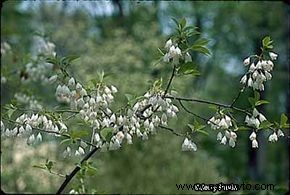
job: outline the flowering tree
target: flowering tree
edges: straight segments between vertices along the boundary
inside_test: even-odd
[[[206,55],[210,55],[210,51],[206,47],[208,40],[204,38],[196,38],[199,33],[196,28],[186,25],[186,19],[179,21],[174,20],[176,24],[176,34],[168,39],[164,48],[159,49],[160,57],[158,62],[171,67],[173,71],[166,82],[161,79],[155,81],[149,90],[141,96],[126,95],[127,99],[127,104],[117,110],[113,110],[111,105],[118,90],[116,86],[107,84],[103,79],[107,76],[103,72],[99,73],[98,79],[86,85],[73,76],[69,69],[70,64],[78,57],[74,56],[60,57],[55,53],[55,45],[42,36],[36,36],[33,43],[31,57],[31,62],[27,64],[23,70],[16,71],[23,85],[33,82],[55,88],[55,97],[61,107],[49,110],[42,105],[32,96],[20,93],[14,93],[15,101],[1,107],[1,139],[17,136],[27,138],[27,145],[34,145],[43,141],[43,135],[48,134],[61,140],[61,144],[65,144],[66,148],[63,152],[64,157],[68,158],[73,155],[81,156],[81,160],[69,174],[64,175],[53,170],[54,162],[49,160],[44,164],[35,167],[46,170],[50,173],[65,178],[56,193],[61,193],[75,176],[79,173],[80,185],[71,189],[70,193],[88,193],[83,181],[89,169],[95,169],[88,160],[98,151],[103,152],[120,149],[123,144],[133,144],[135,139],[147,140],[152,135],[156,134],[162,129],[182,138],[181,151],[197,152],[195,138],[199,133],[203,134],[216,133],[218,142],[225,145],[228,143],[230,147],[235,147],[239,132],[245,130],[252,131],[249,137],[253,148],[258,148],[257,133],[266,130],[271,132],[268,139],[271,142],[276,142],[279,138],[284,137],[283,129],[289,128],[286,115],[282,113],[280,122],[270,121],[258,110],[258,106],[270,103],[260,98],[260,93],[265,87],[264,83],[272,79],[272,71],[274,67],[274,62],[278,56],[273,50],[273,42],[270,37],[266,37],[262,40],[261,53],[248,56],[243,62],[244,66],[250,67],[240,81],[242,87],[229,105],[202,99],[197,99],[178,96],[175,91],[171,90],[171,85],[175,77],[181,77],[185,75],[191,75],[195,76],[200,74],[193,62],[190,53],[195,52]],[[194,117],[194,124],[187,124],[188,128],[186,133],[182,133],[166,125],[171,118],[177,117],[180,108]],[[185,106],[185,102],[194,102],[214,106],[215,113],[209,120]],[[248,98],[250,105],[243,108],[235,106],[241,94],[246,90],[253,91],[254,96]],[[74,119],[86,127],[85,131],[74,131],[65,122],[70,119]],[[10,46],[4,42],[1,46],[1,55],[5,57],[11,50]],[[10,81],[1,75],[1,85]],[[213,131],[205,131],[206,124],[210,126]],[[241,115],[245,118],[242,122],[236,119]],[[15,111],[22,112],[18,116]]]

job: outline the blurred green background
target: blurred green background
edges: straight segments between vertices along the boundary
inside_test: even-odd
[[[77,55],[81,57],[69,68],[73,75],[84,83],[96,78],[97,72],[102,70],[110,74],[106,82],[115,85],[120,89],[113,107],[118,108],[126,103],[125,93],[141,95],[149,88],[152,81],[161,77],[165,80],[169,77],[172,68],[161,64],[153,66],[158,59],[158,47],[162,48],[169,35],[174,34],[174,23],[171,18],[181,19],[185,17],[189,24],[198,27],[204,37],[210,39],[209,47],[212,55],[208,57],[192,54],[202,73],[200,77],[182,77],[174,80],[173,87],[181,96],[201,98],[229,104],[240,88],[239,80],[245,71],[242,60],[249,55],[259,52],[262,38],[267,35],[273,37],[275,50],[279,55],[273,74],[273,79],[267,83],[263,97],[272,103],[261,109],[270,121],[279,121],[280,114],[287,111],[289,80],[288,64],[289,56],[289,6],[282,2],[193,2],[189,1],[157,2],[121,1],[116,0],[87,2],[77,1],[9,1],[3,3],[1,15],[1,42],[5,41],[11,45],[12,53],[1,59],[1,74],[7,78],[7,83],[1,85],[1,106],[9,102],[15,93],[20,91],[38,94],[36,98],[46,107],[55,105],[54,86],[42,86],[37,83],[24,86],[20,85],[19,78],[14,74],[8,74],[15,69],[22,69],[28,61],[28,55],[34,32],[44,32],[56,46],[57,53],[62,56]],[[270,132],[260,133],[258,150],[252,150],[248,140],[249,132],[239,132],[238,143],[234,149],[219,144],[215,139],[216,131],[207,136],[200,135],[194,140],[198,147],[198,151],[194,153],[181,152],[182,140],[168,132],[160,130],[156,136],[151,136],[148,141],[133,140],[135,144],[125,146],[119,151],[98,154],[92,160],[98,172],[85,180],[86,187],[99,193],[194,193],[186,190],[178,191],[175,184],[182,183],[217,183],[221,182],[234,183],[274,183],[277,195],[288,188],[288,158],[287,139],[282,139],[277,143],[271,144],[266,140]],[[6,192],[55,193],[63,179],[32,167],[33,165],[45,162],[46,157],[56,162],[56,170],[64,174],[68,173],[79,160],[79,158],[62,159],[63,145],[59,145],[60,140],[46,136],[42,145],[28,147],[23,139],[1,140],[1,188]],[[169,126],[179,131],[185,131],[186,124],[192,122],[193,118],[184,112],[180,112],[177,119],[172,120]],[[191,110],[208,118],[215,113],[205,105],[188,104]],[[251,94],[248,90],[236,104],[247,109],[249,105],[247,98]],[[75,126],[74,121],[69,121],[70,128]],[[238,120],[243,121],[243,115]],[[208,126],[206,131],[212,131]],[[66,191],[71,190],[69,185]]]

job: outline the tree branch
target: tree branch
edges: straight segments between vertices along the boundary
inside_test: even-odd
[[[81,167],[80,165],[81,165],[94,155],[94,154],[100,149],[96,147],[88,153],[87,154],[81,161],[79,166],[78,164],[70,174],[66,176],[66,178],[56,193],[57,194],[61,194],[65,188],[76,174],[80,171]]]
[[[41,132],[50,134],[54,134],[67,138],[71,139],[71,136],[67,134],[65,134],[58,132],[54,131],[46,130],[40,128],[34,127],[32,127],[32,129],[36,129],[36,130]],[[97,147],[97,146],[87,141],[80,138],[77,138],[76,141],[80,141],[80,142],[82,141],[87,144],[93,147]],[[21,125],[24,125],[21,123],[19,123],[13,120],[5,118],[2,118],[5,120],[9,122],[10,123]]]

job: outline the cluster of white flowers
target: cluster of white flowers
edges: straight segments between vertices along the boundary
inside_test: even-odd
[[[258,148],[258,142],[256,138],[257,138],[257,136],[254,130],[250,135],[249,138],[252,142],[252,148]]]
[[[114,150],[120,148],[120,144],[122,143],[124,137],[126,137],[128,143],[132,143],[132,137],[128,134],[118,130],[122,124],[123,125],[125,117],[121,115],[117,117],[112,111],[109,107],[114,100],[114,94],[118,91],[115,86],[97,85],[96,90],[92,90],[90,94],[88,95],[87,91],[83,88],[81,84],[76,82],[75,78],[70,78],[67,85],[59,85],[56,90],[56,96],[58,101],[62,102],[69,103],[73,109],[79,109],[79,113],[82,119],[90,124],[94,131],[98,131],[108,127],[113,128],[113,133],[116,133],[116,135],[112,136],[110,143],[105,143],[101,138],[98,132],[95,133],[94,137],[94,141],[98,147],[102,147],[103,151],[107,149]],[[80,148],[76,153],[78,155],[83,153]]]
[[[256,59],[256,56],[246,58],[244,61],[244,65],[249,67],[249,71],[241,78],[240,83],[241,83],[248,86],[248,87],[252,87],[254,90],[258,90],[263,91],[264,89],[264,82],[271,79],[272,78],[271,71],[273,70],[274,64],[272,61],[276,60],[278,55],[272,52],[269,52],[269,55],[270,59],[268,60],[264,60],[266,59],[261,60],[259,59],[255,65],[254,58]]]
[[[254,107],[253,112],[251,117],[247,115],[245,119],[245,123],[249,126],[253,126],[252,127],[258,128],[262,122],[267,120],[265,116],[263,114],[259,113],[257,109],[255,108]]]
[[[234,147],[235,147],[236,143],[237,135],[234,131],[228,130],[226,130],[224,136],[220,131],[217,135],[217,140],[221,142],[219,143],[226,145],[227,142],[227,138],[229,141],[229,146]]]
[[[8,43],[4,41],[5,42],[1,42],[1,56],[3,56],[10,52],[11,52],[11,47]],[[5,76],[1,75],[1,84],[5,84],[7,82],[7,78]]]
[[[276,133],[275,130],[268,138],[269,142],[277,142],[279,137],[284,137],[284,134],[282,130],[280,129],[278,129]]]
[[[42,136],[40,132],[36,135],[32,132],[33,128],[40,129],[45,130],[43,131],[55,132],[54,136],[59,136],[58,133],[62,133],[67,131],[67,127],[63,122],[59,121],[56,122],[56,123],[49,119],[44,115],[33,114],[29,115],[27,114],[23,114],[17,118],[16,121],[16,126],[10,130],[8,127],[5,130],[4,123],[2,128],[2,121],[1,124],[1,130],[4,132],[0,134],[4,136],[2,137],[23,136],[28,136],[27,143],[29,144],[33,144],[37,142],[41,142],[42,140]]]
[[[190,140],[187,138],[185,138],[182,145],[182,151],[197,151],[197,147],[195,143],[191,140]]]
[[[142,140],[147,140],[149,134],[156,134],[156,127],[161,124],[166,126],[168,118],[175,117],[177,112],[179,111],[177,107],[173,105],[170,99],[166,99],[162,98],[163,92],[159,92],[155,93],[151,91],[144,94],[144,99],[136,102],[132,107],[127,110],[126,116],[122,116],[117,117],[116,124],[119,125],[114,127],[115,131],[115,135],[111,139],[109,146],[109,150],[114,150],[120,148],[123,139],[126,137],[127,143],[131,144],[133,135],[136,134],[136,136],[142,138]],[[119,132],[118,126],[121,126],[122,126],[122,130]]]
[[[79,194],[79,192],[73,189],[71,189],[69,193],[70,194]]]
[[[16,93],[14,96],[16,100],[20,103],[27,105],[28,108],[34,110],[42,110],[43,107],[42,106],[33,96],[29,96],[25,94],[21,93]]]
[[[63,153],[63,155],[65,158],[73,155],[74,154],[76,156],[81,156],[85,154],[85,149],[87,146],[87,144],[82,141],[81,140],[81,144],[77,147],[78,148],[74,150],[74,153],[73,150],[71,147],[67,146]]]
[[[24,83],[28,83],[26,82],[32,81],[36,82],[37,81],[41,81],[42,84],[49,84],[55,81],[57,77],[55,75],[51,77],[49,77],[49,76],[53,70],[54,65],[50,63],[48,63],[44,61],[38,61],[37,63],[33,63],[31,62],[27,64],[26,64],[24,73],[22,74],[21,75],[21,81]]]
[[[34,36],[33,39],[32,50],[32,54],[35,56],[41,55],[48,56],[54,56],[56,55],[55,50],[55,44],[47,40],[43,37],[39,36]]]
[[[182,59],[186,62],[191,62],[192,60],[191,55],[187,52],[183,57],[181,49],[178,46],[178,44],[174,44],[172,40],[170,38],[166,43],[165,45],[166,53],[163,58],[164,62],[171,62],[174,64],[172,65],[177,65],[181,62],[178,60]]]
[[[222,129],[227,129],[231,127],[232,126],[232,122],[231,118],[227,115],[223,113],[220,112],[218,113],[210,119],[207,123],[212,126],[210,127],[215,130]]]
[[[54,66],[53,64],[46,62],[44,57],[56,56],[55,50],[55,46],[54,43],[52,43],[39,36],[34,36],[34,41],[32,47],[32,56],[34,60],[34,61],[29,63],[25,65],[25,70],[21,75],[21,81],[25,83],[29,81],[41,81],[43,85],[44,84],[47,84],[52,83],[57,79],[57,75],[50,76],[53,70]]]
[[[267,120],[263,114],[259,113],[257,109],[255,108],[254,107],[252,116],[250,117],[247,115],[245,120],[246,124],[255,128],[258,128],[262,122]],[[276,130],[278,131],[274,130],[274,132],[268,137],[269,142],[274,142],[278,141],[278,138],[284,136],[284,134],[281,129]],[[255,131],[253,131],[249,137],[249,138],[252,142],[252,147],[254,148],[258,148],[258,142],[256,138],[257,136]]]
[[[1,42],[1,56],[4,55],[5,55],[11,51],[11,46],[6,42]]]
[[[233,131],[229,129],[233,126],[231,117],[221,112],[218,112],[216,115],[209,119],[207,123],[212,126],[210,127],[215,130],[225,130],[225,132],[224,136],[222,132],[218,132],[217,136],[217,140],[221,142],[220,143],[225,145],[227,142],[227,140],[229,140],[229,144],[231,147],[235,147],[236,144],[235,143],[237,138],[237,134]]]

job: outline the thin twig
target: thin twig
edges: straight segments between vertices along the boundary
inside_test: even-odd
[[[231,105],[232,108],[233,106],[236,102],[240,96],[244,91],[245,87],[243,87],[239,92],[235,98],[234,99]]]
[[[210,121],[208,120],[210,119],[207,119],[197,114],[192,112],[184,106],[181,100],[179,100],[179,103],[184,110],[188,113],[201,119],[205,121],[206,122]],[[214,124],[216,125],[215,122]]]
[[[166,98],[173,99],[177,100],[193,102],[197,102],[201,103],[206,104],[214,105],[226,108],[230,108],[239,112],[241,112],[245,114],[251,115],[252,114],[247,111],[243,109],[229,105],[215,102],[210,101],[206,100],[204,100],[196,99],[192,98],[176,97],[167,95],[167,96],[164,97]]]
[[[160,128],[167,130],[178,136],[182,137],[186,136],[177,132],[173,129],[162,125],[159,125]]]

